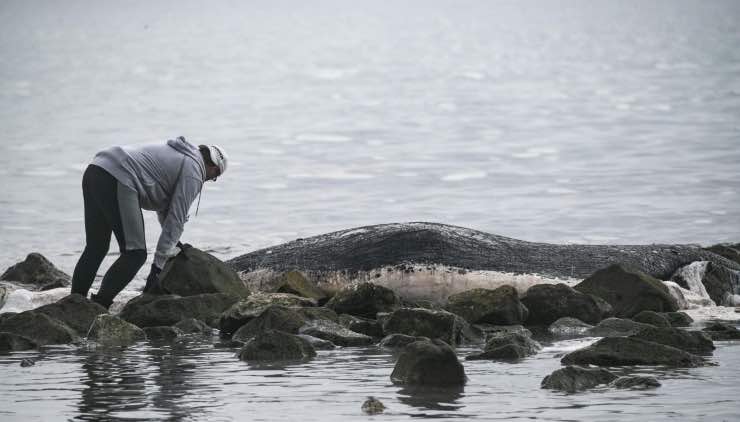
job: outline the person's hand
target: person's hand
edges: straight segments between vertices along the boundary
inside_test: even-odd
[[[159,276],[162,270],[154,264],[152,264],[150,272],[147,278],[145,287],[143,291],[144,293],[159,294],[163,294],[164,292],[160,285],[159,280]]]

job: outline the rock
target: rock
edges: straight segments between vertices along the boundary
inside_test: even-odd
[[[146,334],[142,329],[118,317],[107,314],[101,314],[96,317],[92,323],[88,334],[88,338],[104,346],[126,346],[146,339]]]
[[[645,389],[656,388],[662,385],[653,377],[641,376],[623,376],[611,382],[609,386],[621,389]]]
[[[186,334],[194,334],[211,335],[213,331],[211,327],[204,322],[200,320],[193,318],[185,318],[173,326]]]
[[[602,309],[605,305],[599,302],[592,296],[578,291],[565,284],[541,284],[530,287],[527,291],[522,301],[529,311],[529,317],[526,325],[549,325],[561,317],[572,317],[591,324],[596,324],[610,314],[609,308]]]
[[[300,361],[307,360],[316,356],[316,351],[308,342],[301,340],[298,336],[280,331],[276,330],[267,329],[248,341],[242,348],[239,353],[239,359],[246,361]]]
[[[299,329],[299,334],[305,334],[322,339],[330,341],[335,344],[341,346],[361,346],[368,345],[373,343],[373,338],[369,336],[352,331],[337,323],[331,321],[321,320],[309,321]]]
[[[305,334],[298,334],[297,337],[299,337],[302,341],[306,342],[312,346],[316,350],[330,350],[335,349],[336,346],[330,341],[325,340]]]
[[[501,334],[510,333],[518,333],[531,338],[533,333],[528,329],[521,325],[500,325],[480,324],[476,324],[474,327],[479,330],[483,333],[486,340],[492,336],[496,336]]]
[[[388,288],[366,282],[346,287],[340,290],[327,302],[325,306],[333,310],[339,314],[348,314],[368,318],[375,319],[378,312],[392,312],[401,307],[401,301],[397,294]]]
[[[467,382],[463,366],[459,361],[452,348],[444,342],[438,339],[428,341],[417,341],[406,346],[399,356],[391,375],[391,381],[395,384],[418,386],[460,386]]]
[[[310,281],[299,271],[287,271],[279,276],[279,278],[275,283],[278,287],[277,292],[293,294],[299,296],[309,298],[314,300],[321,304],[328,300],[328,295],[314,283]]]
[[[601,368],[586,368],[578,366],[565,366],[567,367],[556,370],[542,380],[541,387],[545,389],[562,390],[571,393],[589,389],[602,384],[607,384],[617,379],[617,376],[605,369]]]
[[[634,334],[644,328],[650,328],[651,325],[642,323],[627,319],[617,318],[607,318],[586,332],[586,336],[601,337],[609,337],[626,336]]]
[[[382,325],[377,320],[373,320],[354,316],[347,314],[342,314],[339,318],[338,322],[343,326],[355,332],[376,338],[380,338],[383,337],[383,332]]]
[[[66,287],[70,285],[71,281],[70,276],[58,269],[47,259],[42,255],[38,253],[30,253],[25,260],[16,264],[9,268],[0,276],[0,280],[14,281],[38,287],[41,290],[45,290],[53,286]]]
[[[661,314],[668,320],[672,327],[687,327],[691,325],[694,321],[689,315],[684,312],[667,312]]]
[[[740,244],[717,244],[705,249],[722,256],[730,260],[740,264]]]
[[[587,347],[572,352],[561,358],[561,363],[568,365],[576,364],[581,365],[615,366],[636,365],[663,365],[675,367],[697,367],[706,363],[702,358],[676,348],[637,338],[627,337],[606,337]]]
[[[391,334],[381,339],[379,346],[385,348],[392,348],[390,349],[402,348],[414,342],[419,341],[430,341],[430,339],[425,337],[420,337],[410,336],[403,334]]]
[[[688,331],[677,328],[663,327],[648,327],[639,330],[629,338],[636,338],[665,345],[674,347],[692,353],[708,353],[715,349],[711,337],[706,333],[699,331]]]
[[[0,310],[5,305],[7,298],[10,293],[11,290],[6,286],[0,286]]]
[[[735,270],[731,270],[721,265],[711,262],[707,262],[706,270],[701,280],[709,296],[717,305],[726,306],[735,306],[734,296],[740,294],[740,272]]]
[[[445,309],[462,317],[470,323],[487,323],[501,325],[523,324],[527,319],[529,312],[519,299],[516,289],[511,286],[506,285],[493,289],[477,288],[449,296]]]
[[[629,318],[644,310],[650,310],[658,312],[670,312],[679,310],[676,301],[670,294],[667,287],[659,280],[639,270],[620,264],[614,264],[596,272],[574,287],[576,291],[601,297],[612,306],[616,317]]]
[[[362,404],[361,409],[364,413],[371,415],[382,413],[386,409],[382,402],[371,396],[369,396],[366,401]]]
[[[469,342],[477,342],[481,337],[481,333],[472,327],[461,317],[449,312],[440,310],[432,310],[421,308],[402,308],[392,313],[385,322],[383,326],[383,331],[386,335],[395,333],[432,338],[438,338],[449,344],[454,345]]]
[[[307,320],[324,320],[336,322],[339,322],[339,316],[332,310],[328,308],[322,307],[303,307],[297,308],[296,306],[295,310]]]
[[[466,360],[506,359],[519,359],[536,354],[541,349],[541,345],[537,342],[528,337],[518,333],[504,333],[490,337],[487,341],[482,353],[477,353],[466,356]]]
[[[642,311],[632,317],[632,320],[638,322],[652,325],[657,327],[661,327],[670,328],[671,325],[668,319],[663,315],[653,311],[649,311],[645,310],[647,311]]]
[[[551,324],[548,328],[548,332],[554,336],[563,337],[585,336],[594,327],[576,318],[568,317],[562,317]]]
[[[256,292],[244,299],[243,299],[232,305],[229,309],[222,313],[219,319],[219,329],[223,335],[231,335],[248,322],[255,318],[267,308],[272,305],[280,305],[288,307],[311,307],[316,304],[315,300],[286,293],[268,293]]]
[[[246,342],[259,333],[267,329],[276,330],[291,334],[297,334],[299,330],[306,322],[304,318],[294,309],[278,305],[272,305],[267,308],[255,318],[251,320],[236,331],[231,338],[238,341]]]
[[[21,360],[20,365],[22,367],[28,367],[33,366],[35,365],[35,361],[33,359],[25,358]]]
[[[733,326],[725,323],[714,322],[701,330],[706,333],[714,340],[740,340],[740,330]]]
[[[221,293],[214,293],[182,297],[174,295],[156,295],[144,294],[133,299],[125,305],[119,316],[123,319],[140,327],[163,326],[173,325],[186,318],[193,318],[206,321],[216,318],[237,301],[237,297]]]
[[[40,346],[54,344],[66,344],[76,342],[78,339],[76,332],[61,321],[52,318],[45,314],[34,310],[22,312],[4,320],[0,325],[0,332],[5,332],[14,334],[25,337]]]
[[[27,350],[35,348],[39,346],[32,340],[24,336],[17,334],[6,332],[0,332],[0,353],[19,351]]]
[[[152,327],[144,327],[143,329],[146,334],[146,337],[150,340],[164,340],[171,341],[185,334],[179,329],[173,326],[154,326]]]
[[[5,313],[0,313],[0,325],[2,325],[3,321],[10,318],[11,317],[18,314],[18,312],[3,312]]]
[[[250,293],[234,269],[217,258],[195,247],[191,247],[179,254],[173,259],[169,260],[162,272],[160,283],[163,288],[170,293],[182,296],[190,296],[214,293],[220,293],[237,297],[247,297]]]
[[[55,302],[36,308],[35,311],[45,314],[52,318],[62,322],[74,330],[81,337],[86,337],[92,323],[98,315],[107,313],[106,308],[78,294],[71,294]]]

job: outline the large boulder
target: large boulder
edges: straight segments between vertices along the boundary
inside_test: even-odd
[[[398,295],[388,288],[370,283],[365,282],[354,285],[348,286],[340,290],[327,302],[325,306],[332,309],[339,314],[349,314],[367,318],[376,318],[377,312],[391,312],[401,307],[401,301]]]
[[[309,280],[300,272],[295,270],[286,272],[280,275],[278,279],[275,283],[278,287],[276,292],[283,293],[287,293],[312,299],[319,303],[323,303],[328,299],[328,295],[314,283]]]
[[[637,333],[639,330],[652,327],[651,325],[638,322],[629,319],[617,318],[607,318],[592,328],[587,330],[585,334],[588,336],[599,337],[607,337],[628,336]]]
[[[655,327],[645,327],[629,337],[633,338],[637,338],[677,348],[692,353],[699,353],[699,354],[711,352],[715,347],[711,338],[708,334],[700,331],[688,331],[677,328]]]
[[[694,321],[689,315],[684,312],[666,312],[661,314],[668,320],[672,327],[687,327],[691,325]]]
[[[486,344],[482,353],[475,353],[467,356],[465,360],[519,359],[536,354],[542,348],[539,343],[524,335],[519,333],[504,333],[487,338]]]
[[[432,310],[421,308],[403,308],[391,313],[383,325],[383,331],[385,335],[396,333],[440,339],[449,344],[455,345],[465,343],[478,342],[482,337],[480,332],[468,324],[464,319],[457,315],[443,310]]]
[[[548,328],[549,333],[557,337],[570,337],[585,336],[594,327],[576,318],[568,317],[562,317],[551,324]]]
[[[261,332],[269,329],[282,331],[291,334],[297,334],[299,330],[306,322],[305,318],[294,309],[279,305],[272,305],[268,307],[256,317],[241,327],[233,334],[232,339],[237,341],[246,342]]]
[[[670,328],[671,325],[668,319],[662,314],[652,311],[645,310],[640,312],[631,318],[632,320],[641,323],[653,325],[657,327],[663,327]]]
[[[722,265],[708,261],[696,261],[680,268],[672,275],[671,280],[684,289],[689,290],[702,298],[708,297],[717,305],[734,306],[736,301],[735,297],[740,293],[740,272],[736,270],[730,269]]]
[[[194,247],[190,247],[169,261],[165,266],[160,277],[160,284],[168,292],[182,296],[189,296],[213,293],[221,293],[232,296],[241,297],[247,297],[250,292],[238,275],[231,267],[214,256]]]
[[[341,323],[339,316],[332,310],[328,308],[322,307],[294,307],[295,310],[304,317],[307,321],[312,320],[324,320],[336,322]]]
[[[299,329],[298,333],[308,335],[325,340],[330,341],[335,344],[341,346],[365,346],[373,343],[373,338],[369,336],[355,332],[335,322],[326,320],[314,320],[308,321]]]
[[[0,353],[2,353],[27,350],[36,348],[38,345],[32,340],[24,336],[12,333],[4,332],[0,332]]]
[[[610,316],[610,308],[602,309],[603,304],[591,295],[582,293],[565,284],[541,284],[530,287],[522,301],[529,311],[528,325],[542,325],[547,326],[562,317],[572,317],[591,324],[596,324],[604,318]]]
[[[736,244],[731,244],[719,244],[711,246],[706,249],[724,257],[739,264],[740,264],[740,243]]]
[[[615,264],[597,271],[573,288],[583,293],[595,295],[607,301],[613,308],[615,317],[629,318],[644,310],[650,310],[658,312],[670,312],[678,310],[678,305],[676,301],[670,294],[667,287],[659,280],[637,269],[621,264]]]
[[[561,363],[568,365],[624,366],[629,365],[662,365],[676,367],[696,367],[705,364],[705,360],[700,357],[676,348],[637,338],[627,337],[606,337],[587,347],[572,352],[561,358]]]
[[[140,327],[165,326],[173,325],[186,318],[194,318],[206,321],[210,321],[216,318],[237,301],[238,297],[220,293],[212,293],[182,297],[175,295],[156,295],[144,294],[133,299],[126,304],[119,315],[123,319]]]
[[[733,326],[725,323],[713,322],[703,329],[702,331],[710,336],[714,340],[740,340],[740,330]]]
[[[390,378],[394,384],[413,386],[459,386],[464,385],[466,378],[463,366],[450,346],[441,340],[436,339],[429,341],[416,341],[406,346],[399,356]]]
[[[185,334],[193,334],[212,335],[213,329],[203,321],[193,318],[187,318],[180,321],[172,327],[174,327],[180,330]]]
[[[34,310],[22,312],[4,320],[0,324],[0,332],[5,332],[14,334],[25,337],[40,346],[54,344],[66,344],[76,342],[79,338],[76,332],[64,323],[45,314]]]
[[[343,314],[338,317],[338,322],[343,326],[355,332],[376,338],[383,338],[383,330],[382,325],[378,320],[363,318],[347,314]]]
[[[96,317],[92,323],[87,338],[104,346],[126,346],[146,339],[146,334],[142,329],[118,317],[107,314],[101,314]]]
[[[223,312],[219,318],[219,328],[222,334],[226,336],[231,335],[248,322],[255,318],[267,308],[272,305],[280,305],[288,307],[304,307],[315,306],[315,300],[298,296],[293,294],[283,293],[268,293],[256,292],[248,297],[240,300]]]
[[[5,305],[7,298],[12,290],[7,286],[4,286],[0,285],[0,310]]]
[[[78,294],[71,294],[56,302],[41,306],[35,309],[36,312],[44,313],[50,317],[65,323],[69,327],[76,331],[77,335],[82,337],[86,336],[92,323],[98,315],[107,313],[106,308]]]
[[[35,286],[39,290],[47,290],[53,288],[70,286],[71,280],[70,276],[58,269],[47,259],[42,255],[38,253],[30,253],[25,260],[14,265],[9,268],[0,276],[0,280],[14,281],[27,285]]]
[[[556,370],[542,380],[541,384],[541,388],[546,389],[560,390],[572,393],[589,389],[602,384],[607,384],[617,379],[617,376],[605,369],[601,368],[586,368],[579,366],[568,366]]]
[[[462,317],[470,323],[486,323],[504,325],[522,324],[527,320],[528,310],[522,303],[515,288],[506,285],[495,289],[488,289],[480,288],[469,290],[449,296],[445,309]]]
[[[277,330],[271,330],[269,329],[259,333],[245,344],[239,352],[239,359],[246,361],[266,362],[283,361],[304,361],[312,358],[316,356],[316,352],[311,344],[295,335]]]

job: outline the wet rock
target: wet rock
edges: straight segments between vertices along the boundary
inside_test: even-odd
[[[361,409],[364,413],[371,415],[382,413],[386,409],[382,402],[375,398],[371,396],[362,404]]]
[[[722,256],[730,260],[740,264],[740,244],[717,244],[705,249]]]
[[[310,281],[299,271],[289,271],[280,275],[278,280],[274,284],[279,286],[276,292],[293,294],[295,295],[312,299],[322,304],[328,300],[328,295],[314,283]]]
[[[725,323],[715,322],[702,329],[702,331],[710,336],[714,340],[740,340],[740,330],[733,326]]]
[[[677,348],[692,353],[708,353],[715,349],[715,347],[710,336],[706,333],[699,331],[688,331],[677,328],[655,327],[649,327],[638,330],[638,332],[630,336],[630,338],[637,338]]]
[[[406,346],[400,354],[390,378],[394,384],[421,386],[460,386],[467,382],[463,366],[459,361],[452,348],[444,342],[438,339],[428,341],[417,341]]]
[[[328,308],[322,307],[295,307],[294,309],[307,320],[324,320],[336,322],[339,322],[339,316],[332,310]]]
[[[0,310],[5,305],[7,298],[10,293],[11,290],[6,286],[0,286]]]
[[[393,349],[402,348],[414,342],[419,341],[430,341],[430,339],[426,337],[420,337],[410,336],[403,334],[390,334],[382,339],[379,345],[380,347]]]
[[[0,325],[7,319],[13,316],[18,314],[18,312],[6,312],[4,313],[0,313]]]
[[[28,285],[36,286],[40,290],[45,290],[56,287],[65,287],[70,285],[71,281],[70,276],[58,269],[47,259],[42,255],[38,253],[30,253],[25,260],[16,264],[9,268],[0,276],[0,280],[16,281]]]
[[[615,264],[596,272],[574,287],[576,291],[601,297],[612,306],[616,317],[629,318],[644,310],[650,310],[658,312],[671,312],[679,310],[676,301],[670,294],[667,287],[659,280],[637,269],[620,264]]]
[[[378,312],[392,312],[401,307],[401,301],[397,294],[388,288],[370,283],[359,283],[359,284],[346,287],[340,290],[327,302],[325,306],[333,310],[339,314],[348,314],[368,318],[375,319]]]
[[[598,385],[607,384],[617,379],[617,376],[605,369],[601,368],[586,368],[578,366],[565,366],[567,367],[556,370],[542,380],[541,384],[541,388],[546,389],[560,390],[572,393],[593,388]]]
[[[568,317],[562,317],[551,324],[548,328],[548,332],[554,336],[563,337],[585,336],[594,327],[576,318]]]
[[[735,306],[734,296],[740,294],[740,272],[728,268],[712,262],[707,262],[706,270],[701,280],[709,296],[717,305],[728,306]]]
[[[322,339],[305,334],[298,334],[297,337],[299,337],[302,341],[306,342],[312,346],[316,350],[331,350],[337,347],[330,341]]]
[[[502,334],[509,333],[518,333],[531,338],[533,333],[528,329],[521,325],[499,325],[481,324],[477,324],[473,326],[484,334],[485,339]]]
[[[307,321],[306,324],[299,329],[299,334],[305,334],[329,341],[340,346],[361,346],[368,345],[373,343],[373,338],[369,336],[352,331],[337,323],[331,321],[321,320]]]
[[[163,288],[170,293],[182,296],[190,296],[213,293],[220,293],[237,297],[247,297],[250,293],[235,271],[231,267],[212,255],[194,247],[190,247],[185,251],[180,253],[173,259],[169,260],[162,272],[160,283]]]
[[[464,318],[470,323],[485,323],[505,325],[523,324],[527,319],[528,311],[519,299],[518,292],[512,287],[507,285],[494,289],[487,289],[481,288],[469,290],[449,296],[445,309]]]
[[[107,314],[102,314],[97,316],[91,325],[88,335],[89,339],[94,341],[103,346],[126,346],[146,339],[146,334],[142,329],[118,317]]]
[[[239,359],[246,361],[273,362],[276,361],[302,361],[307,360],[316,356],[316,351],[308,342],[301,340],[298,336],[280,331],[268,329],[259,333],[245,344],[239,352]]]
[[[371,337],[378,338],[383,337],[383,332],[382,325],[377,320],[373,320],[350,315],[348,314],[343,314],[339,317],[338,321],[341,325],[355,332],[363,334]]]
[[[193,318],[205,321],[209,321],[217,317],[237,301],[237,297],[221,293],[214,293],[182,297],[175,295],[154,295],[144,294],[133,299],[126,304],[119,315],[123,319],[140,327],[163,326],[171,326],[186,318]]]
[[[16,334],[7,332],[0,332],[0,353],[33,349],[39,346],[35,342],[28,338],[21,335]]]
[[[652,377],[640,376],[623,376],[611,382],[609,386],[621,389],[648,389],[660,387],[661,385],[656,379]]]
[[[587,347],[572,352],[561,358],[561,363],[568,365],[583,365],[614,366],[637,365],[663,365],[675,367],[697,367],[706,363],[702,358],[676,348],[637,338],[627,337],[606,337]]]
[[[267,307],[264,311],[237,330],[232,337],[234,340],[246,342],[259,333],[266,330],[277,330],[291,334],[297,334],[300,327],[302,327],[307,321],[294,309],[279,305],[272,305]]]
[[[200,320],[193,318],[185,318],[173,326],[186,334],[194,334],[211,335],[213,331],[211,327],[204,322]]]
[[[565,284],[541,284],[530,287],[522,301],[529,311],[529,317],[526,325],[549,325],[561,317],[572,317],[591,324],[595,324],[611,314],[610,307],[599,302],[593,296],[578,291]]]
[[[627,319],[617,318],[607,318],[586,332],[586,336],[601,337],[611,337],[626,336],[634,334],[644,328],[650,328],[651,325],[642,323]]]
[[[184,332],[177,328],[173,326],[154,326],[152,327],[144,327],[143,329],[146,334],[146,337],[150,340],[173,340],[184,335]]]
[[[638,322],[652,325],[657,327],[661,327],[670,328],[671,325],[668,319],[663,315],[653,311],[642,311],[632,317],[632,320]]]
[[[21,360],[20,365],[22,367],[27,367],[34,366],[36,362],[32,359],[28,358],[25,358]]]
[[[689,315],[684,312],[667,312],[662,314],[669,322],[672,327],[687,327],[691,325],[694,321]]]
[[[71,294],[55,302],[36,308],[35,311],[45,314],[54,319],[61,321],[76,332],[80,336],[86,336],[92,323],[98,315],[107,313],[107,310],[102,306],[78,294]]]
[[[541,345],[537,342],[528,337],[518,333],[503,333],[490,337],[487,341],[482,353],[475,353],[467,356],[465,360],[470,360],[519,359],[536,354],[541,349]]]
[[[248,322],[255,318],[271,305],[281,305],[287,307],[312,307],[316,304],[315,300],[286,293],[268,293],[256,292],[244,299],[243,299],[232,305],[229,309],[222,313],[219,319],[219,329],[223,335],[231,335]]]
[[[449,344],[455,345],[464,343],[477,342],[482,338],[482,334],[467,323],[463,318],[450,312],[439,310],[432,310],[421,308],[402,308],[392,313],[385,322],[383,326],[383,331],[385,335],[396,333],[433,338],[438,338]]]
[[[75,331],[64,323],[45,314],[34,310],[30,310],[15,315],[0,322],[0,332],[5,332],[15,334],[29,339],[33,342],[40,346],[54,344],[66,344],[75,342],[79,339]]]

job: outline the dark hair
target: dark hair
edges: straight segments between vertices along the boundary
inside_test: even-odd
[[[216,166],[211,157],[209,148],[205,145],[199,145],[199,148],[200,152],[204,159],[205,164],[208,166]]]

